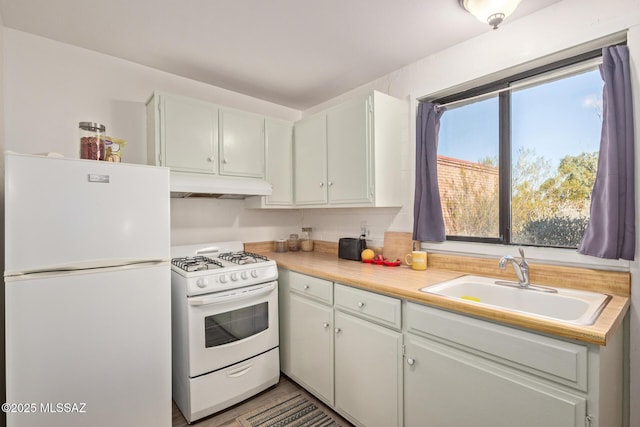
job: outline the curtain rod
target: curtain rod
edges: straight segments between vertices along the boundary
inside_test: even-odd
[[[576,74],[596,67],[602,63],[602,57],[598,57],[587,61],[540,75],[517,81],[509,84],[508,86],[484,93],[466,98],[442,104],[436,104],[434,108],[439,109],[456,105],[469,103],[481,98],[488,98],[506,91],[514,90],[544,82],[552,81],[571,74]]]

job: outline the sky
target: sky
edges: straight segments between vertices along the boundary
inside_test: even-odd
[[[603,83],[599,71],[595,69],[581,74],[532,87],[516,90],[512,94],[512,158],[515,162],[517,150],[521,147],[534,149],[536,156],[542,156],[549,160],[554,169],[564,155],[575,155],[585,152],[594,152],[599,150],[601,126],[601,104]],[[498,102],[496,97],[446,111],[441,118],[438,153],[447,156],[475,162],[488,157],[498,159]]]

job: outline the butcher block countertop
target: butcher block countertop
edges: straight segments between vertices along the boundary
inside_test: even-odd
[[[594,325],[582,326],[568,324],[481,306],[471,302],[459,301],[419,291],[420,288],[470,274],[514,280],[516,275],[511,271],[503,272],[499,270],[497,260],[433,254],[428,254],[428,268],[424,271],[416,271],[405,265],[390,267],[340,259],[335,253],[319,252],[295,252],[277,253],[270,250],[269,246],[263,247],[257,246],[255,250],[276,261],[279,267],[371,291],[497,322],[596,345],[605,346],[609,337],[621,326],[623,318],[629,307],[630,273],[595,270],[584,268],[551,266],[530,263],[531,283],[595,291],[613,296]]]

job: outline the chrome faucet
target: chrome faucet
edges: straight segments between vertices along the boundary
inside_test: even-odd
[[[529,266],[526,260],[523,248],[519,248],[519,252],[521,257],[519,264],[513,256],[507,255],[502,257],[499,262],[499,266],[501,270],[505,270],[508,262],[510,262],[517,276],[518,280],[518,285],[523,288],[527,288],[530,284],[529,277]]]

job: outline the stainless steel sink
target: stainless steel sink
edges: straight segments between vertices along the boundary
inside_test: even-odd
[[[512,286],[506,285],[499,279],[469,275],[419,289],[423,292],[454,299],[470,304],[474,304],[524,314],[531,316],[578,325],[590,325],[594,323],[610,299],[608,295],[592,292],[558,288],[553,287],[557,292],[543,292],[533,289],[521,288],[516,283]]]

